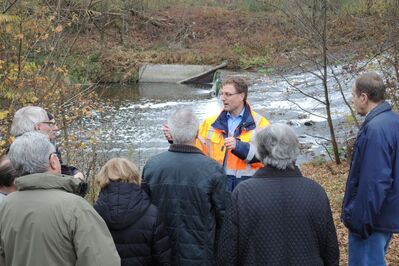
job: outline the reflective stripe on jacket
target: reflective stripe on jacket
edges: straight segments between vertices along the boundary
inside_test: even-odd
[[[205,154],[219,163],[224,166],[226,174],[240,178],[244,176],[252,176],[256,171],[256,170],[264,166],[255,157],[255,147],[251,143],[253,140],[257,129],[259,129],[269,125],[269,121],[252,110],[247,102],[242,120],[233,134],[237,141],[236,148],[233,150],[227,150],[224,144],[224,138],[228,136],[227,116],[227,112],[223,111],[219,114],[205,119],[200,126],[196,146]]]

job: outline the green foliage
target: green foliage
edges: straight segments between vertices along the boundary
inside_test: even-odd
[[[179,6],[197,6],[220,7],[230,9],[236,9],[253,12],[268,11],[273,8],[274,5],[279,5],[283,4],[289,0],[282,1],[270,0],[226,0],[163,0],[118,0],[114,1],[106,0],[102,1],[102,5],[96,5],[97,10],[114,9],[121,9],[126,10],[130,9],[141,10],[157,10]]]
[[[341,161],[345,160],[346,150],[346,148],[341,146],[342,147],[338,147],[338,154]],[[333,147],[332,146],[328,146],[327,145],[326,150],[330,157],[333,157],[334,155]]]
[[[240,43],[236,43],[233,47],[232,49],[235,54],[239,57],[239,63],[241,68],[244,69],[256,69],[260,70],[262,69],[266,69],[266,66],[270,65],[271,61],[269,55],[269,50],[267,49],[263,49],[263,53],[262,50],[260,53],[258,49],[252,49],[245,47],[243,47]]]
[[[15,15],[0,14],[0,25],[3,24],[3,25],[9,23],[17,22],[20,21],[20,17],[19,17]]]
[[[94,52],[89,54],[85,57],[83,57],[78,60],[74,59],[75,58],[70,58],[67,63],[71,69],[69,73],[69,77],[72,82],[77,83],[86,83],[90,82],[94,80],[98,80],[99,76],[98,76],[101,71],[102,67],[101,58],[101,52]]]
[[[344,118],[344,122],[347,124],[351,125],[355,125],[355,121],[353,116],[349,114],[347,114]]]
[[[59,127],[65,132],[64,141],[76,140],[75,136],[66,134],[68,125],[81,118],[90,116],[93,109],[98,108],[96,95],[85,91],[82,87],[71,84],[69,77],[69,69],[64,63],[72,46],[75,42],[65,35],[71,24],[71,16],[62,16],[54,12],[55,8],[48,5],[41,5],[42,1],[36,0],[27,1],[17,1],[5,14],[0,15],[0,69],[0,100],[1,104],[0,111],[0,151],[12,140],[8,132],[12,118],[16,110],[29,104],[38,105],[53,113],[59,122]]]
[[[258,71],[259,73],[271,75],[272,74],[276,71],[275,70],[273,67],[269,67],[267,68],[259,68]]]
[[[356,15],[360,16],[365,15],[379,14],[383,14],[389,7],[391,1],[381,0],[342,0],[338,12],[344,14]]]
[[[323,156],[317,155],[319,156],[315,156],[311,162],[309,163],[315,167],[319,167],[325,164],[326,164],[327,161],[325,157]]]
[[[273,2],[273,1],[269,1],[251,0],[236,0],[234,1],[230,1],[230,5],[228,5],[228,8],[232,8],[251,12],[260,12],[269,11],[273,6],[268,2]],[[272,3],[273,5],[277,3]],[[278,2],[276,1],[274,1],[274,2]]]

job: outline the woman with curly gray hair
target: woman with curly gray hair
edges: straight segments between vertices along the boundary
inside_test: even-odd
[[[299,151],[299,142],[293,130],[285,124],[272,124],[257,133],[255,139],[258,159],[264,163],[265,167],[258,170],[253,177],[240,183],[232,193],[231,200],[222,229],[218,252],[218,265],[339,265],[339,252],[336,233],[328,198],[323,188],[314,181],[302,176],[301,172],[295,164]]]

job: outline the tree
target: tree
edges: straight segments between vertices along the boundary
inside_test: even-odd
[[[292,87],[298,90],[306,96],[312,98],[325,106],[326,116],[330,134],[330,140],[335,162],[340,165],[341,161],[339,154],[339,149],[336,138],[332,112],[331,111],[329,87],[328,78],[333,77],[348,107],[351,111],[353,117],[355,116],[350,104],[346,101],[345,96],[342,92],[342,86],[335,74],[332,65],[336,62],[331,62],[332,57],[329,52],[329,4],[327,0],[314,0],[310,1],[302,0],[293,0],[285,7],[277,7],[285,16],[287,24],[290,26],[290,30],[303,45],[293,53],[288,56],[292,63],[298,68],[305,72],[310,73],[316,77],[321,81],[323,92],[323,97],[316,96],[300,89],[291,83]]]
[[[13,140],[9,138],[9,129],[12,117],[16,110],[23,106],[31,104],[41,106],[61,119],[60,127],[64,134],[64,141],[68,142],[73,136],[68,135],[68,127],[77,119],[90,115],[90,110],[98,107],[96,95],[93,91],[69,81],[69,70],[65,63],[70,54],[72,48],[79,37],[79,31],[74,28],[76,20],[84,21],[85,17],[77,18],[71,13],[63,13],[64,7],[61,0],[55,1],[54,6],[49,2],[43,5],[40,0],[29,1],[14,1],[5,7],[0,17],[0,97],[1,105],[0,110],[1,138],[0,149],[4,149]]]

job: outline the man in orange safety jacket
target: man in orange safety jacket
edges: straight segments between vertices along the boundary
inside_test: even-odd
[[[242,78],[236,77],[230,77],[224,81],[219,95],[223,104],[223,109],[220,114],[209,117],[202,122],[199,129],[196,145],[202,152],[222,165],[228,178],[228,190],[231,191],[242,181],[252,176],[263,165],[255,156],[255,146],[251,143],[257,130],[269,125],[269,121],[264,117],[254,112],[247,101],[248,87],[247,83]],[[165,137],[171,142],[168,126],[164,125],[163,130]]]
[[[247,83],[241,78],[235,77],[230,77],[224,81],[219,95],[223,104],[223,109],[221,113],[210,117],[204,120],[199,128],[197,143],[197,147],[201,149],[206,155],[214,159],[224,166],[225,172],[228,177],[228,189],[231,191],[242,181],[252,176],[257,170],[263,166],[255,156],[255,147],[251,143],[257,130],[270,124],[267,119],[253,111],[247,101],[248,87]]]

